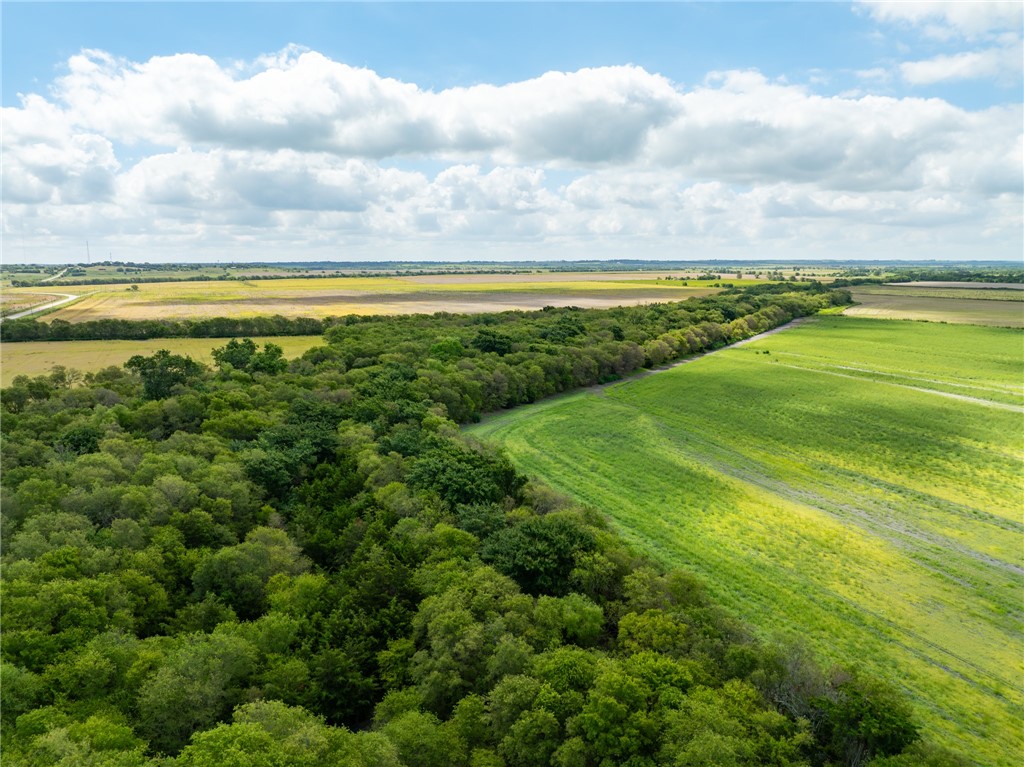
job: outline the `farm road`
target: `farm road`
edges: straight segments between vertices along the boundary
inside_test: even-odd
[[[66,268],[58,273],[47,278],[40,280],[40,284],[50,282],[60,278],[70,269]]]
[[[18,319],[40,312],[63,305],[79,298],[79,295],[75,295],[63,293],[54,293],[53,295],[65,296],[62,299],[33,307],[23,311],[15,313],[0,319],[0,321]]]

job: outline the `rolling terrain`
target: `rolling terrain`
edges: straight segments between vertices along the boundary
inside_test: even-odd
[[[1020,374],[1023,335],[1008,329],[828,317],[643,379],[502,414],[471,429],[472,434],[502,443],[518,467],[608,514],[630,542],[664,562],[698,572],[715,598],[768,637],[805,642],[825,661],[859,665],[906,688],[932,736],[982,764],[1013,764],[1024,746],[1018,724],[1022,709],[1019,666],[1022,635],[1021,469],[1024,402]]]

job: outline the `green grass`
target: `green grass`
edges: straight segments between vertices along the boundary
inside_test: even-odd
[[[824,317],[812,323],[644,379],[503,414],[471,429],[476,435],[501,441],[519,467],[607,513],[631,542],[670,565],[684,566],[702,576],[713,596],[768,637],[806,640],[824,661],[860,665],[907,689],[930,736],[984,764],[1014,765],[1024,746],[1021,730],[1022,569],[1021,466],[1024,449],[1021,365],[1024,333],[1007,329]]]
[[[79,341],[29,342],[0,344],[0,385],[8,386],[16,375],[34,376],[48,373],[54,366],[59,365],[85,372],[93,372],[112,365],[120,366],[135,354],[149,355],[161,348],[177,354],[184,354],[207,364],[212,364],[212,349],[224,346],[229,339],[203,338],[172,338],[137,341]],[[285,357],[290,359],[299,356],[308,349],[323,343],[322,336],[286,336],[282,337],[253,338],[259,344],[274,343],[282,347]]]

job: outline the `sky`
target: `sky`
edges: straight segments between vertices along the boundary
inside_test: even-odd
[[[190,261],[672,259],[895,259],[1012,260],[1024,259],[1022,54],[1022,2],[780,3],[44,3],[4,1],[2,12],[2,261],[64,263],[91,260]]]

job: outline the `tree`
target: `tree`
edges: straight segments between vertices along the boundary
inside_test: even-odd
[[[192,635],[179,641],[175,650],[145,683],[138,700],[139,730],[146,735],[155,749],[169,753],[176,753],[184,747],[193,733],[210,727],[228,715],[234,705],[238,703],[255,669],[256,648],[240,637],[214,634],[210,636]]]
[[[493,330],[489,328],[479,330],[471,345],[483,352],[492,352],[502,356],[509,354],[512,350],[513,341],[510,337],[498,331]]]
[[[123,365],[141,376],[144,388],[144,394],[147,399],[160,399],[170,396],[174,387],[183,384],[191,378],[198,376],[204,367],[188,356],[176,355],[165,349],[161,349],[149,357],[138,355],[132,357]]]
[[[833,759],[847,767],[857,767],[868,762],[875,756],[897,755],[917,740],[919,733],[910,705],[894,688],[878,680],[839,672],[832,682],[830,691],[818,701],[823,716],[816,733],[826,753]]]
[[[213,358],[219,368],[223,370],[230,368],[240,370],[247,370],[251,361],[257,350],[256,344],[252,339],[246,338],[241,341],[233,338],[223,347],[217,348],[212,351]]]
[[[577,555],[593,550],[596,546],[594,535],[587,527],[566,513],[556,513],[543,516],[530,517],[514,527],[503,530],[490,537],[481,554],[484,561],[492,563],[500,571],[516,580],[526,593],[563,595],[567,592],[569,580]]]

